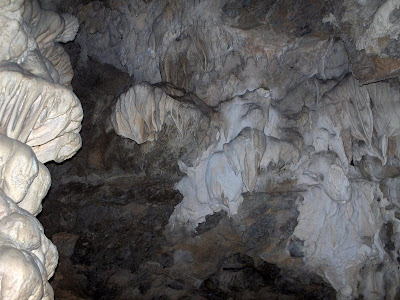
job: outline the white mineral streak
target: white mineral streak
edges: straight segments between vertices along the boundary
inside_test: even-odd
[[[41,210],[41,202],[47,193],[51,183],[50,173],[43,163],[53,160],[60,162],[73,156],[81,146],[81,139],[79,134],[83,112],[79,101],[69,88],[73,73],[68,56],[57,42],[68,42],[74,38],[78,27],[77,19],[67,14],[59,15],[53,12],[42,10],[36,0],[26,1],[20,0],[12,1],[0,0],[0,41],[2,46],[0,52],[0,299],[54,299],[53,291],[48,281],[53,276],[58,260],[58,254],[55,246],[45,237],[43,228],[35,217]]]
[[[378,9],[376,13],[374,14],[372,22],[369,26],[365,33],[357,38],[356,42],[356,46],[358,50],[365,50],[369,53],[376,53],[380,54],[383,48],[380,42],[383,38],[392,39],[398,39],[400,31],[400,28],[398,18],[392,18],[391,14],[395,13],[400,7],[400,0],[386,0]]]

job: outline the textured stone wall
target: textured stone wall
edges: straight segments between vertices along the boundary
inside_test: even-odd
[[[292,271],[294,277],[301,277],[302,270],[321,277],[335,289],[338,298],[395,298],[399,291],[398,259],[399,255],[399,203],[397,192],[400,162],[399,141],[400,128],[399,59],[396,50],[400,25],[397,1],[253,1],[224,0],[214,1],[43,1],[43,7],[62,10],[76,15],[81,28],[76,40],[79,50],[76,63],[83,68],[92,59],[109,64],[131,75],[135,81],[127,91],[116,97],[112,112],[107,111],[107,134],[112,131],[141,145],[139,153],[182,153],[175,162],[183,176],[174,185],[184,198],[169,216],[166,235],[181,237],[172,242],[174,246],[174,269],[200,281],[209,276],[196,255],[196,242],[185,237],[201,232],[214,215],[231,217],[229,229],[223,227],[226,221],[217,222],[213,234],[224,236],[222,246]],[[139,169],[147,175],[160,171],[148,160],[143,160],[152,167]],[[262,203],[276,196],[274,205],[265,212]],[[209,230],[200,234],[207,241],[215,241]],[[228,236],[230,232],[240,247],[234,247]],[[282,232],[281,240],[270,231]],[[161,162],[161,157],[154,156],[154,161]],[[283,228],[285,219],[290,226]],[[211,254],[219,251],[210,247]]]

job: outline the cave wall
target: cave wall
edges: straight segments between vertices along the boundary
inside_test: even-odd
[[[18,82],[24,80],[19,67],[28,72],[56,99],[71,87],[72,71],[67,54],[58,43],[71,41],[80,26],[75,41],[66,45],[77,74],[72,84],[87,114],[82,130],[83,148],[74,159],[60,166],[48,164],[54,182],[40,219],[61,250],[60,271],[54,282],[58,295],[67,298],[74,294],[87,298],[210,297],[221,299],[231,296],[255,299],[280,296],[325,298],[335,293],[338,298],[394,299],[399,294],[399,201],[398,197],[400,113],[398,37],[399,33],[399,1],[366,0],[309,1],[240,1],[236,0],[200,1],[115,1],[41,0],[43,15],[35,13],[38,3],[23,10],[24,22],[32,27],[33,42],[29,54],[9,54],[4,60],[14,64],[6,69]],[[80,148],[79,136],[81,114],[76,96],[63,97],[68,104],[67,118],[50,118],[48,128],[63,128],[53,136],[33,124],[34,113],[28,114],[27,129],[17,133],[3,122],[6,135],[30,145],[40,162],[65,160]],[[36,25],[41,20],[55,32],[49,36],[45,25]],[[46,121],[38,111],[40,121],[47,126]]]

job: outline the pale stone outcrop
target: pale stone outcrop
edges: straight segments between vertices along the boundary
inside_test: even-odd
[[[2,88],[2,100],[0,104],[0,131],[10,137],[16,139],[31,146],[41,162],[46,162],[52,160],[60,162],[73,156],[81,146],[81,142],[79,134],[83,112],[79,101],[72,91],[66,88],[61,85],[52,83],[37,76],[27,73],[16,65],[9,66],[0,69],[0,85]],[[73,139],[66,137],[72,135]]]
[[[377,10],[373,16],[372,22],[369,26],[365,31],[363,35],[359,36],[356,41],[356,46],[358,50],[366,50],[367,53],[376,53],[382,55],[382,51],[385,47],[387,45],[388,41],[383,42],[382,40],[396,39],[397,41],[400,31],[398,16],[398,12],[400,5],[400,1],[396,0],[390,0],[384,2]]]
[[[53,291],[48,281],[53,276],[58,260],[58,254],[55,246],[48,240],[44,234],[43,228],[36,218],[24,210],[20,208],[9,198],[0,191],[0,205],[1,209],[0,218],[0,272],[1,276],[0,285],[0,295],[2,299],[53,299]]]
[[[302,194],[304,199],[299,205],[300,214],[294,236],[304,241],[305,261],[330,282],[338,292],[338,299],[352,299],[358,297],[360,292],[367,297],[394,297],[398,291],[398,275],[389,279],[393,266],[390,256],[381,240],[382,231],[385,223],[394,222],[397,233],[400,225],[388,207],[396,199],[392,196],[386,199],[377,182],[367,180],[360,175],[360,170],[348,162],[360,161],[367,156],[374,156],[380,159],[381,164],[387,163],[387,148],[377,141],[382,141],[384,134],[397,136],[396,117],[392,119],[391,114],[399,113],[396,104],[391,104],[390,99],[397,96],[395,91],[388,97],[383,96],[384,92],[376,92],[390,87],[380,83],[361,86],[354,78],[348,77],[326,94],[319,104],[318,110],[309,114],[308,124],[300,130],[305,137],[304,141],[311,146],[309,154],[304,153],[299,162],[292,170],[297,173],[295,177],[300,188],[305,190]],[[387,112],[384,122],[378,113],[386,106],[386,111],[390,105],[392,112]],[[380,264],[385,267],[379,273],[375,267]],[[369,278],[368,284],[356,276]],[[388,286],[383,288],[383,282],[387,282]],[[360,282],[364,286],[358,289]],[[387,101],[383,106],[380,101]],[[312,128],[309,124],[315,124]],[[379,129],[385,127],[384,131]]]
[[[342,190],[334,193],[338,195],[343,194],[338,200],[330,190],[330,185],[322,187],[311,187],[304,195],[304,199],[299,208],[300,213],[299,222],[293,235],[304,241],[305,255],[306,262],[318,271],[320,275],[326,278],[338,292],[338,297],[353,298],[357,295],[358,275],[363,267],[371,263],[378,264],[384,260],[385,256],[382,243],[379,238],[379,232],[384,220],[381,215],[384,211],[384,203],[379,203],[375,200],[382,196],[378,186],[364,181],[350,183],[347,178]],[[368,292],[364,291],[364,295],[374,295],[374,290],[369,290]]]
[[[167,118],[173,122],[183,138],[188,134],[196,132],[196,128],[201,117],[201,111],[189,103],[180,102],[172,98],[160,88],[144,83],[134,86],[121,96],[111,117],[111,122],[116,133],[120,135],[131,139],[140,144],[149,141],[153,141],[156,137],[157,133],[160,132]]]
[[[70,88],[73,75],[72,67],[68,55],[59,43],[59,42],[64,43],[71,41],[75,38],[79,26],[78,21],[75,17],[67,13],[59,14],[49,10],[42,9],[38,0],[34,0],[30,1],[25,1],[24,6],[23,18],[28,25],[32,35],[36,42],[41,55],[52,76],[53,81],[64,85]]]
[[[3,5],[0,12],[1,16],[10,20],[10,24],[17,24],[8,34],[26,37],[16,40],[3,40],[4,49],[8,49],[7,42],[12,43],[2,62],[0,73],[0,85],[2,92],[0,106],[0,132],[25,143],[32,147],[42,163],[52,160],[60,162],[73,156],[81,146],[81,142],[79,134],[83,113],[79,101],[70,89],[61,86],[63,74],[52,61],[47,59],[43,51],[56,55],[54,50],[58,41],[65,42],[71,40],[77,31],[77,23],[74,17],[66,15],[62,17],[53,12],[41,10],[37,0],[23,2],[19,1]],[[66,63],[72,71],[68,57]],[[24,51],[17,51],[17,49],[24,49]],[[4,34],[3,39],[8,37]]]
[[[0,188],[4,193],[8,197],[20,206],[32,214],[37,215],[41,210],[41,201],[46,195],[51,183],[50,175],[48,170],[42,163],[38,161],[34,153],[30,147],[25,144],[1,134],[0,133],[1,148],[0,152],[1,162],[0,166],[1,180]]]
[[[58,256],[56,248],[44,234],[43,228],[35,217],[42,209],[41,201],[46,195],[51,183],[50,173],[44,165],[38,161],[31,147],[19,141],[0,134],[0,223],[0,271],[1,275],[0,290],[1,299],[53,299],[53,291],[48,281],[53,275],[57,264]]]
[[[58,260],[58,254],[55,246],[46,237],[42,226],[35,217],[42,209],[41,202],[47,193],[51,183],[50,174],[43,163],[53,160],[59,163],[73,156],[81,146],[81,139],[79,134],[83,112],[79,100],[69,88],[73,73],[68,56],[57,42],[67,42],[73,39],[77,31],[78,26],[76,18],[66,14],[61,16],[54,12],[41,10],[38,0],[24,1],[0,1],[0,41],[2,45],[0,53],[0,277],[0,299],[54,299],[53,291],[48,281],[53,276]]]

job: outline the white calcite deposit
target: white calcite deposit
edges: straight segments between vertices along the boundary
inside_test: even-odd
[[[158,133],[162,128],[168,117],[175,125],[182,136],[196,131],[197,122],[201,119],[201,111],[192,105],[175,100],[166,94],[162,89],[146,83],[142,83],[134,86],[121,96],[111,117],[111,122],[116,133],[120,135],[133,140],[139,144],[149,141],[153,141]]]
[[[367,155],[378,158],[379,164],[386,164],[389,158],[387,145],[389,137],[398,137],[398,92],[386,84],[381,83],[362,86],[352,76],[348,76],[323,95],[311,110],[305,110],[294,117],[283,116],[274,106],[270,90],[258,89],[222,102],[216,107],[208,120],[208,130],[205,134],[210,138],[207,145],[198,145],[203,150],[193,159],[178,162],[181,171],[187,175],[175,185],[184,197],[171,216],[169,224],[171,230],[181,227],[192,230],[210,214],[223,210],[231,216],[236,215],[243,200],[243,193],[269,192],[264,178],[272,178],[277,182],[289,179],[296,184],[288,189],[299,193],[303,200],[298,201],[299,219],[292,237],[303,241],[304,262],[329,282],[338,293],[338,298],[348,299],[355,298],[361,293],[367,297],[394,297],[398,290],[399,276],[387,278],[396,268],[380,237],[383,225],[392,221],[397,235],[400,228],[400,222],[387,207],[394,201],[386,198],[376,181],[363,179],[359,169],[352,164]],[[161,88],[142,83],[131,88],[129,92],[121,96],[111,117],[112,123],[117,133],[141,143],[155,140],[169,117],[184,135],[194,128],[188,124],[198,124],[201,117],[205,115],[197,105],[191,106],[193,113],[185,120],[185,111],[177,109],[175,116],[168,107],[179,107],[180,102],[167,95]],[[291,139],[286,132],[289,126],[295,127],[300,136]],[[278,173],[270,173],[269,169],[277,165],[283,165]],[[367,278],[371,283],[367,284],[360,278]],[[187,122],[186,127],[176,120]],[[377,272],[378,265],[383,267]],[[389,185],[394,188],[395,182]]]
[[[371,23],[368,28],[363,35],[357,37],[356,44],[358,50],[365,50],[370,53],[376,53],[380,54],[386,45],[387,41],[382,43],[382,39],[386,38],[387,40],[392,39],[398,39],[400,31],[399,21],[396,15],[400,7],[400,0],[391,0],[389,1],[385,1],[377,10],[374,15]]]
[[[195,228],[197,224],[205,221],[205,216],[224,209],[230,214],[236,214],[240,204],[243,200],[241,193],[248,191],[253,192],[257,178],[257,172],[266,147],[266,137],[263,130],[269,122],[264,116],[269,115],[270,103],[270,93],[262,88],[223,103],[213,112],[208,120],[208,130],[205,134],[211,137],[203,152],[186,164],[182,161],[179,162],[180,171],[188,175],[175,186],[184,196],[184,200],[179,204],[171,218],[171,226],[188,224],[190,228]],[[153,140],[161,129],[166,119],[170,118],[183,136],[190,134],[198,128],[198,124],[206,119],[199,107],[182,103],[168,96],[162,89],[146,84],[142,84],[133,87],[125,94],[121,96],[111,117],[111,121],[116,132],[121,135],[132,139],[139,143]]]
[[[18,140],[31,146],[40,161],[44,163],[52,160],[60,162],[73,156],[81,146],[81,140],[79,134],[81,128],[82,110],[80,103],[78,99],[71,90],[61,85],[46,80],[25,71],[17,65],[10,64],[0,69],[0,86],[2,86],[2,101],[0,105],[0,131],[10,137]]]
[[[9,198],[0,191],[0,205],[1,209],[0,218],[0,268],[1,280],[0,297],[3,299],[53,299],[53,291],[48,281],[53,276],[58,260],[58,254],[56,248],[51,241],[46,238],[43,228],[36,218],[26,211],[20,208]]]
[[[42,209],[41,202],[47,193],[51,183],[50,174],[44,163],[50,161],[62,162],[75,154],[81,146],[80,130],[83,113],[79,100],[69,88],[73,73],[69,58],[58,42],[67,42],[73,39],[79,27],[76,18],[68,14],[59,15],[50,11],[42,10],[37,0],[27,1],[0,1],[1,48],[0,53],[0,272],[0,299],[54,299],[53,291],[48,281],[53,275],[58,262],[58,254],[56,248],[44,234],[44,229],[35,217]]]
[[[9,138],[1,133],[0,136],[1,146],[0,153],[1,162],[0,171],[2,178],[0,188],[6,196],[10,198],[22,208],[36,216],[41,210],[41,201],[47,193],[51,183],[50,173],[46,167],[36,157],[31,148],[27,145],[14,139]]]
[[[291,237],[302,242],[303,263],[337,290],[338,298],[393,299],[399,292],[398,258],[400,249],[399,224],[398,174],[388,169],[400,167],[400,140],[398,70],[399,1],[365,1],[347,0],[339,4],[303,7],[298,3],[251,1],[166,1],[92,1],[80,3],[70,0],[52,4],[76,12],[82,29],[76,41],[81,47],[81,64],[89,56],[112,65],[133,75],[137,83],[119,97],[110,119],[115,132],[140,144],[153,142],[166,126],[175,126],[182,136],[199,135],[198,143],[192,153],[177,162],[184,176],[175,186],[184,197],[170,217],[169,228],[173,230],[182,227],[192,231],[211,214],[224,210],[232,219],[240,210],[246,193],[291,192],[298,196],[298,223]],[[393,233],[390,237],[386,236],[385,226],[391,226]],[[394,56],[393,60],[380,60],[388,53]],[[324,12],[320,19],[311,21],[312,16]],[[77,8],[67,7],[71,3],[77,4]],[[394,80],[375,83],[390,78]]]

